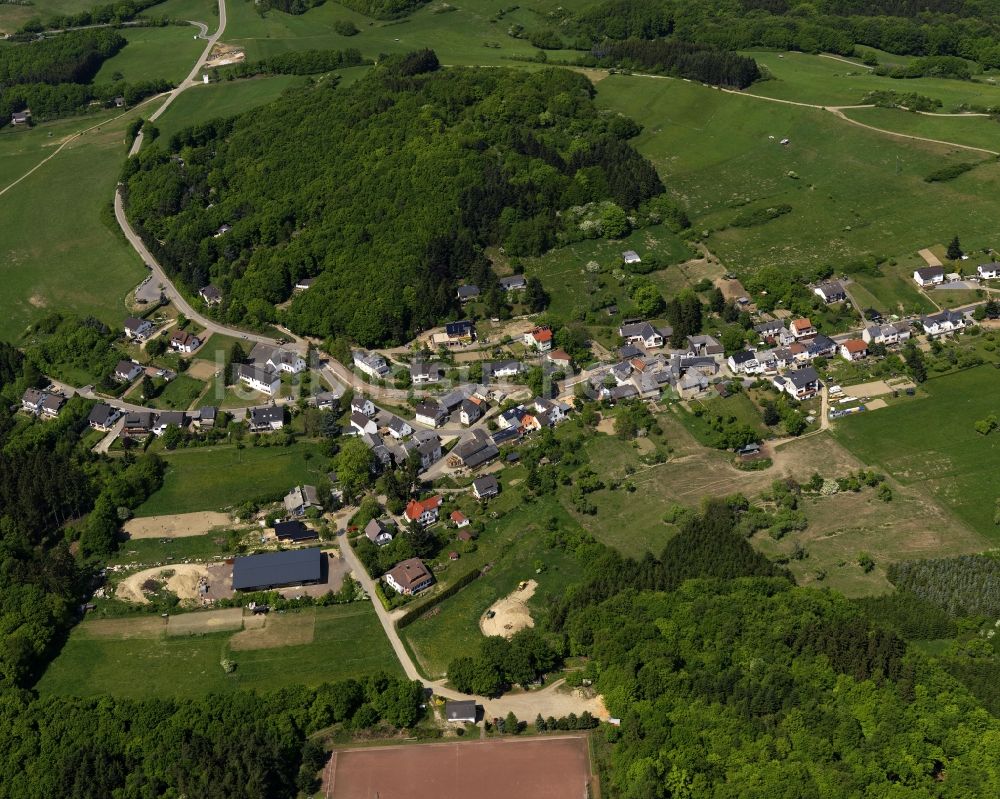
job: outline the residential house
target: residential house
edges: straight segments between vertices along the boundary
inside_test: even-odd
[[[496,417],[497,425],[501,430],[515,428],[519,427],[521,417],[524,411],[523,407],[519,406],[502,412]]]
[[[817,334],[813,340],[808,343],[807,350],[807,355],[810,360],[819,357],[832,357],[837,353],[838,345],[830,338],[822,334]]]
[[[225,223],[219,227],[213,236],[215,238],[219,238],[232,230],[232,226],[227,223]]]
[[[937,314],[921,317],[920,321],[926,334],[931,337],[953,333],[966,328],[966,322],[965,318],[961,313],[951,310],[946,310]]]
[[[908,328],[904,326],[897,326],[889,323],[881,325],[871,325],[865,328],[862,334],[862,339],[869,344],[880,344],[888,346],[900,343],[910,338],[910,332]]]
[[[404,595],[413,595],[429,587],[433,582],[433,577],[431,573],[419,558],[411,558],[398,564],[385,575],[385,582],[397,592]]]
[[[647,321],[622,324],[619,329],[619,335],[629,343],[634,344],[640,344],[648,348],[658,348],[663,346],[664,340],[663,335]]]
[[[439,403],[432,400],[425,400],[417,405],[415,409],[415,418],[417,422],[432,427],[437,427],[443,424],[446,420],[448,415],[447,412]]]
[[[285,372],[291,374],[298,374],[302,372],[307,368],[307,364],[304,358],[294,351],[282,348],[277,348],[271,354],[266,362],[267,366],[276,372]]]
[[[485,475],[474,480],[472,486],[474,495],[477,499],[481,500],[496,496],[500,493],[500,486],[497,478],[493,475]]]
[[[300,543],[306,541],[318,539],[318,532],[309,528],[300,520],[295,519],[276,522],[273,527],[276,537],[280,542],[293,543]]]
[[[262,368],[252,364],[238,364],[237,369],[237,377],[239,382],[254,390],[273,397],[280,393],[281,382],[279,374],[269,367]]]
[[[125,415],[122,434],[124,437],[137,438],[141,438],[147,436],[151,431],[155,420],[155,416],[152,412],[146,411],[140,412],[130,412]]]
[[[316,394],[310,398],[310,403],[320,410],[337,410],[339,406],[339,401],[342,395],[333,391],[328,391]]]
[[[482,417],[483,411],[480,405],[476,400],[470,398],[462,401],[459,412],[459,418],[462,424],[467,426],[473,424]]]
[[[130,360],[122,360],[118,362],[112,377],[118,382],[129,383],[138,377],[143,371],[143,367],[139,364]]]
[[[445,714],[446,720],[450,723],[457,723],[462,724],[469,723],[474,724],[477,720],[477,705],[475,700],[450,700],[445,703]]]
[[[784,391],[794,398],[800,400],[808,399],[816,395],[819,389],[819,379],[818,374],[814,368],[810,366],[787,372],[783,375],[774,378],[774,384],[780,391]]]
[[[847,293],[842,283],[838,281],[832,281],[823,283],[813,289],[813,293],[820,297],[826,304],[829,304],[843,301],[847,299]]]
[[[979,265],[977,268],[977,274],[980,279],[996,279],[1000,278],[1000,263],[992,262],[993,263]]]
[[[428,362],[421,360],[415,360],[410,365],[410,374],[411,380],[414,385],[420,385],[439,382],[443,378],[444,370],[441,364],[437,362]]]
[[[927,266],[913,271],[913,278],[917,285],[923,287],[938,285],[944,282],[945,271],[942,266]]]
[[[93,407],[88,417],[88,423],[91,428],[104,432],[109,432],[123,413],[120,409],[105,403],[99,403]]]
[[[787,347],[788,352],[791,353],[793,362],[801,364],[809,362],[811,358],[810,356],[809,349],[804,345],[798,342],[794,342]]]
[[[293,288],[297,291],[305,291],[312,287],[316,277],[302,277],[297,280]]]
[[[57,417],[62,408],[66,402],[66,397],[59,393],[47,393],[41,404],[40,409],[42,415],[52,418]]]
[[[273,405],[250,408],[248,415],[248,426],[251,432],[267,432],[281,430],[284,426],[284,407]]]
[[[462,320],[445,324],[445,341],[450,344],[471,342],[475,337],[475,326],[473,322],[468,320]]]
[[[372,401],[363,395],[355,394],[352,399],[351,404],[351,410],[352,414],[359,413],[369,417],[373,417],[377,414],[378,410]]]
[[[366,374],[375,379],[381,379],[389,375],[390,369],[383,356],[375,352],[353,351],[353,362],[355,367]]]
[[[470,525],[470,521],[461,511],[455,510],[450,514],[449,518],[456,528],[464,528]]]
[[[571,367],[572,361],[571,357],[562,349],[558,349],[550,351],[546,354],[545,359],[554,366],[559,369],[567,370]]]
[[[153,327],[152,323],[147,320],[134,317],[127,317],[124,322],[124,333],[127,338],[135,340],[142,341],[146,339],[152,331]]]
[[[630,250],[623,252],[622,257],[625,264],[628,265],[641,263],[641,258],[635,251]]]
[[[759,366],[759,371],[768,374],[776,373],[778,369],[778,364],[777,357],[774,350],[764,350],[756,352],[756,356]]]
[[[499,278],[500,288],[507,292],[522,290],[526,289],[527,285],[527,281],[524,275],[513,275],[511,276]]]
[[[200,338],[181,330],[177,330],[171,336],[169,342],[169,347],[175,351],[187,354],[192,353],[200,347],[202,342]]]
[[[379,546],[383,546],[391,542],[396,532],[395,526],[377,519],[371,519],[364,528],[364,532],[367,538],[375,544]]]
[[[809,319],[804,318],[800,318],[792,321],[790,325],[790,329],[793,336],[796,340],[813,336],[817,333]]]
[[[401,440],[412,434],[415,430],[404,420],[394,415],[393,414],[386,426],[390,435],[397,440]]]
[[[376,435],[378,431],[378,427],[375,421],[369,417],[363,414],[355,412],[351,414],[350,421],[350,427],[359,435],[367,433],[372,435]]]
[[[425,526],[434,523],[438,521],[440,507],[442,503],[442,496],[436,495],[424,500],[410,500],[406,507],[404,514],[408,521],[417,523]]]
[[[786,346],[796,339],[781,320],[772,320],[754,326],[753,328],[764,341],[781,346]]]
[[[318,492],[315,486],[307,485],[301,485],[293,488],[284,498],[284,505],[288,514],[292,516],[302,516],[311,508],[316,508],[322,511],[322,504],[319,498]]]
[[[16,126],[19,125],[28,125],[31,123],[32,115],[30,109],[26,109],[21,111],[13,112],[11,118],[12,125]]]
[[[486,432],[481,429],[474,430],[452,450],[452,454],[459,458],[465,468],[474,469],[496,458],[499,454],[499,450]]]
[[[442,457],[443,452],[441,439],[435,435],[434,437],[421,441],[417,447],[417,451],[420,457],[421,467],[422,470],[427,470]]]
[[[161,436],[166,432],[169,427],[175,427],[179,429],[184,429],[188,424],[188,417],[183,411],[166,411],[159,414],[151,431],[157,436]]]
[[[635,398],[639,395],[637,387],[630,383],[628,383],[609,389],[607,398],[613,404],[623,400]],[[707,379],[702,378],[707,386]]]
[[[194,425],[200,429],[210,429],[214,428],[216,423],[219,419],[219,414],[218,409],[214,406],[203,406],[198,412],[194,420]]]
[[[479,287],[475,285],[470,284],[457,287],[457,299],[463,304],[479,297],[480,293]]]
[[[863,339],[849,339],[840,344],[840,353],[843,358],[849,361],[863,360],[868,354],[868,345]]]
[[[525,345],[534,347],[538,352],[547,352],[551,350],[553,345],[553,334],[550,328],[546,327],[536,327],[530,331],[526,332],[523,337]]]
[[[47,392],[32,388],[28,388],[22,396],[21,409],[33,414],[37,414],[41,412],[43,402],[47,396]]]
[[[733,374],[749,374],[757,372],[760,368],[760,364],[757,358],[756,353],[748,350],[741,350],[730,356],[727,361],[729,367]]]
[[[725,348],[718,340],[709,335],[698,335],[687,337],[688,350],[690,354],[700,356],[711,356],[724,354]]]
[[[203,287],[199,290],[199,295],[201,298],[207,305],[212,306],[221,304],[222,300],[222,294],[218,287],[210,284]]]
[[[483,379],[487,381],[492,381],[501,378],[507,378],[516,376],[524,369],[523,364],[515,360],[505,360],[507,361],[489,362],[483,363]]]
[[[532,400],[532,404],[537,414],[544,414],[553,426],[565,420],[570,410],[570,406],[562,402],[541,397],[537,397]]]

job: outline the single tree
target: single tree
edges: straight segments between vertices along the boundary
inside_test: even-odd
[[[959,260],[963,254],[960,243],[959,237],[955,235],[948,245],[947,250],[947,256],[950,261]]]

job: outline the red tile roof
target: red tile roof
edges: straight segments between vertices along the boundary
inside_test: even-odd
[[[442,500],[441,496],[434,496],[421,501],[415,500],[411,500],[406,507],[405,514],[408,519],[415,522],[425,511],[434,510],[441,506]]]

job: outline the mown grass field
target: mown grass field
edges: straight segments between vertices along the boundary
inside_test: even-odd
[[[1000,177],[1000,165],[993,163],[947,183],[927,184],[922,178],[944,165],[968,159],[968,153],[954,148],[898,139],[851,125],[827,112],[739,96],[684,81],[613,75],[598,84],[598,105],[629,115],[645,127],[634,143],[657,166],[670,192],[686,203],[696,229],[710,231],[708,245],[732,271],[747,272],[768,265],[833,266],[867,254],[894,256],[949,239],[958,230],[968,250],[988,245],[995,233],[995,221],[1000,204],[993,186]],[[792,211],[767,223],[745,228],[729,227],[739,213],[749,210],[772,208],[786,203]],[[791,142],[783,147],[778,141],[787,137]]]
[[[223,509],[263,495],[281,496],[296,484],[315,480],[320,476],[324,462],[316,453],[315,447],[307,443],[298,443],[288,447],[254,447],[247,445],[242,450],[230,445],[182,449],[160,453],[168,465],[163,487],[136,510],[137,517]]]
[[[845,114],[850,118],[868,125],[905,134],[963,144],[1000,153],[1000,125],[990,117],[975,116],[961,117],[931,116],[918,114],[898,109],[875,108],[846,109]],[[972,163],[991,158],[989,154],[969,151],[967,161]]]
[[[315,613],[314,642],[266,649],[232,651],[228,645],[233,633],[228,632],[167,638],[164,632],[150,631],[148,617],[83,622],[74,629],[66,645],[37,684],[41,695],[144,697],[192,697],[241,689],[276,689],[286,685],[315,685],[321,682],[360,677],[381,671],[400,676],[402,671],[369,602],[341,606],[306,609],[299,613]],[[224,657],[237,662],[236,672],[226,675],[219,664]],[[117,624],[122,633],[110,636],[100,625]],[[130,625],[136,628],[136,637],[128,637]]]
[[[1000,434],[980,435],[973,428],[975,422],[997,412],[997,393],[1000,388],[1000,370],[984,366],[931,380],[921,386],[929,396],[923,401],[899,404],[878,411],[845,418],[835,423],[834,432],[839,441],[864,461],[889,473],[901,483],[931,496],[974,529],[994,543],[1000,541],[1000,529],[994,523],[996,502],[1000,497]]]
[[[0,34],[14,32],[27,22],[35,18],[46,20],[55,15],[59,14],[78,13],[94,6],[91,0],[32,0],[31,5],[0,5]]]
[[[544,522],[549,514],[557,515],[570,524],[563,511],[549,500],[537,505],[516,511],[501,520],[499,525],[507,531],[517,531],[520,537],[496,558],[490,571],[438,605],[434,616],[424,616],[403,629],[401,633],[427,674],[435,678],[445,675],[448,663],[454,658],[475,652],[478,643],[483,637],[479,627],[479,619],[494,602],[514,591],[521,580],[534,579],[539,584],[528,605],[537,624],[549,596],[557,596],[582,576],[582,565],[571,553],[546,546]],[[536,574],[536,562],[545,566],[541,574]],[[495,534],[487,531],[485,537]]]
[[[181,94],[157,122],[161,135],[166,139],[182,129],[217,118],[231,116],[272,101],[288,88],[302,82],[303,78],[296,76],[269,76],[245,80],[227,81],[194,87]]]
[[[761,82],[747,90],[751,93],[794,101],[827,106],[860,104],[867,93],[873,91],[911,92],[941,100],[943,112],[950,112],[961,103],[988,106],[1000,104],[1000,86],[982,81],[964,81],[940,78],[897,79],[877,75],[860,63],[852,65],[844,61],[826,56],[792,52],[773,52],[752,51],[745,53],[764,66],[774,79]],[[906,57],[881,54],[879,60],[902,63]]]
[[[114,74],[119,73],[129,82],[163,78],[176,84],[186,77],[206,44],[204,40],[194,38],[198,29],[193,26],[181,26],[172,25],[164,27],[143,27],[122,29],[121,33],[129,42],[118,54],[103,63],[94,80],[98,83],[112,82]]]
[[[15,341],[28,324],[54,309],[93,315],[116,328],[126,312],[123,298],[146,274],[141,262],[121,236],[110,210],[116,180],[125,155],[123,136],[131,114],[80,137],[22,182],[0,196],[0,214],[3,230],[0,246],[0,338]],[[44,142],[49,142],[46,125],[27,132],[0,136],[0,151],[7,147],[35,149],[42,161]],[[54,126],[57,131],[82,130],[98,121],[90,116]]]
[[[862,309],[873,308],[883,313],[930,313],[936,310],[933,304],[918,288],[912,280],[912,271],[926,264],[918,254],[898,260],[897,265],[882,264],[880,276],[859,273],[851,276],[850,293]]]
[[[214,0],[167,0],[151,7],[144,12],[142,16],[153,18],[166,17],[173,20],[192,20],[201,21],[208,25],[211,32],[216,27],[218,20],[218,6]]]

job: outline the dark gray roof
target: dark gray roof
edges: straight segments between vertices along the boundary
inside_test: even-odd
[[[793,384],[797,388],[803,388],[810,384],[819,381],[818,372],[812,367],[807,367],[789,372],[785,375]]]
[[[116,416],[117,410],[108,404],[100,403],[93,407],[88,417],[88,423],[104,426],[108,424],[110,420]]]
[[[218,412],[216,407],[212,406],[203,406],[199,412],[199,418],[204,421],[216,419]]]
[[[376,519],[371,519],[364,529],[365,535],[373,542],[383,533],[393,536],[397,533],[394,525],[388,524]]]
[[[525,287],[527,283],[526,278],[522,275],[514,275],[511,276],[500,278],[499,282],[501,287],[506,290],[514,290],[520,288]]]
[[[272,405],[266,406],[251,408],[249,414],[252,422],[258,425],[269,424],[275,421],[284,421],[284,408]]]
[[[144,411],[142,412],[131,412],[126,415],[124,424],[126,428],[137,427],[144,427],[148,428],[152,426],[154,418],[153,412]]]
[[[492,475],[485,475],[473,481],[473,487],[477,494],[482,495],[488,493],[497,493],[499,490],[499,484],[497,478]]]
[[[441,407],[439,403],[431,401],[426,401],[418,404],[415,409],[415,413],[418,415],[434,418],[439,418],[445,414],[445,410]]]
[[[915,270],[918,275],[923,279],[930,278],[937,276],[944,276],[944,268],[941,266],[928,266]]]
[[[320,581],[322,573],[322,551],[316,548],[267,553],[236,558],[234,562],[232,586],[234,590],[250,590],[275,586],[290,585]]]
[[[470,299],[479,296],[480,290],[478,286],[474,285],[465,285],[463,286],[459,286],[457,290],[458,297],[461,299]]]
[[[298,520],[290,520],[275,523],[274,528],[276,536],[281,540],[300,541],[314,539],[318,538],[318,533],[314,530],[309,529],[304,523]]]
[[[179,427],[184,427],[187,421],[186,414],[180,411],[167,411],[159,414],[157,421],[157,426],[168,426],[173,425]]]
[[[477,716],[477,705],[475,700],[451,700],[446,702],[445,711],[447,720],[452,721],[468,719],[475,719]]]
[[[737,352],[730,356],[735,364],[741,364],[756,360],[756,353],[748,350],[743,350]]]

